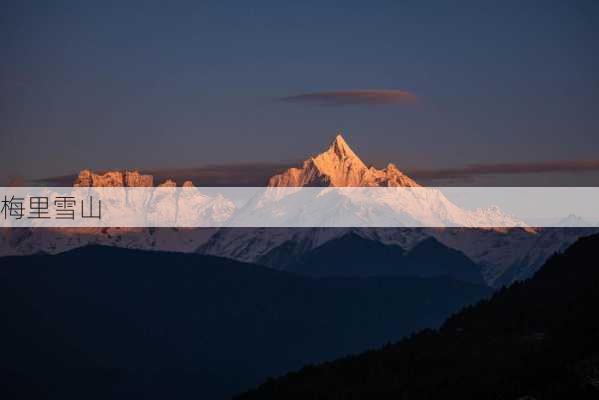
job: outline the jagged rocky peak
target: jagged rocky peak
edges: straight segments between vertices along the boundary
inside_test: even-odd
[[[153,187],[153,175],[143,175],[136,171],[109,171],[102,174],[97,174],[87,169],[80,172],[74,184],[75,187],[147,187]]]
[[[291,168],[281,174],[273,176],[269,181],[268,186],[275,187],[327,186],[342,187],[394,186],[409,187],[419,186],[417,183],[397,169],[396,165],[390,164],[384,169],[380,170],[372,166],[368,168],[349,146],[341,134],[338,134],[327,149],[322,153],[305,161],[301,168]]]
[[[317,157],[321,161],[330,161],[335,159],[345,161],[349,161],[357,165],[355,166],[366,167],[362,161],[353,151],[349,146],[341,134],[337,134],[335,138],[326,151]]]

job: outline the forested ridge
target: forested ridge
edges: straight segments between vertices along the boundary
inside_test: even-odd
[[[424,330],[397,343],[388,345],[380,349],[318,365],[311,365],[277,379],[271,379],[253,391],[240,395],[237,399],[346,399],[369,398],[420,399],[453,398],[500,399],[534,398],[538,399],[599,398],[599,321],[597,310],[599,303],[599,265],[597,254],[599,234],[581,239],[562,254],[554,255],[533,278],[500,290],[490,299],[468,307],[448,319],[439,330]]]

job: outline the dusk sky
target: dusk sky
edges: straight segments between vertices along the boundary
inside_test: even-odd
[[[520,166],[535,165],[593,165],[599,158],[599,2],[593,0],[569,1],[459,2],[390,1],[238,2],[221,1],[157,2],[87,2],[58,0],[51,2],[18,1],[3,5],[0,15],[2,55],[0,65],[0,184],[15,176],[32,179],[76,173],[79,169],[139,168],[143,169],[188,168],[211,164],[262,163],[293,163],[323,149],[339,130],[365,162],[383,166],[390,161],[407,170],[463,169],[471,164]]]

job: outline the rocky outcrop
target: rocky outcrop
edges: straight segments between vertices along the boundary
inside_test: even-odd
[[[102,174],[97,174],[87,169],[80,172],[74,184],[74,187],[153,187],[153,175],[143,175],[136,171],[109,171]]]
[[[125,186],[130,187],[153,187],[153,175],[143,175],[136,171],[125,171],[124,175],[125,177]]]

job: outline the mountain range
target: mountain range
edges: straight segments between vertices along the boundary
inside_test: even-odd
[[[344,398],[360,396],[383,398],[486,397],[490,389],[502,399],[533,395],[539,398],[560,398],[569,390],[584,399],[596,387],[596,323],[581,311],[591,309],[598,289],[594,255],[599,236],[583,239],[556,257],[580,237],[597,231],[589,228],[469,228],[460,226],[449,228],[143,228],[3,229],[0,233],[0,309],[5,327],[0,333],[0,389],[1,397],[90,398],[224,398],[257,386],[269,376],[277,376],[241,398]],[[324,152],[268,180],[267,190],[241,207],[226,198],[206,195],[176,198],[193,204],[193,215],[182,214],[181,218],[243,219],[292,209],[298,199],[291,188],[316,187],[322,198],[316,205],[326,214],[340,207],[346,218],[373,204],[414,217],[466,222],[471,217],[494,221],[511,217],[494,208],[470,212],[460,209],[440,193],[425,199],[354,199],[349,192],[330,193],[330,187],[420,187],[392,164],[383,169],[367,166],[339,135]],[[109,171],[100,175],[84,169],[73,184],[77,187],[152,187],[155,178],[132,171]],[[156,206],[167,199],[158,193],[151,198]],[[145,207],[147,202],[129,199],[132,206]],[[167,179],[159,187],[174,187],[176,183]],[[340,357],[347,358],[325,364],[313,365]],[[309,364],[299,372],[280,376]],[[346,357],[376,347],[366,354]],[[183,186],[196,190],[190,181]]]
[[[411,195],[390,199],[375,195],[365,200],[340,192],[319,194],[318,201],[308,201],[312,208],[309,214],[321,218],[350,220],[373,210],[386,212],[374,217],[383,220],[391,218],[418,220],[457,226],[449,228],[207,228],[189,229],[185,228],[127,229],[117,227],[97,229],[3,229],[0,235],[0,255],[54,254],[88,244],[94,244],[154,250],[190,252],[226,257],[246,262],[257,263],[286,270],[295,258],[315,250],[329,241],[352,235],[398,248],[403,253],[408,253],[423,240],[433,238],[448,249],[460,251],[479,267],[480,274],[488,285],[498,286],[531,276],[550,255],[564,249],[582,235],[598,231],[593,228],[529,228],[497,208],[469,211],[461,209],[438,192],[427,198],[415,198]],[[193,211],[193,215],[182,214],[177,217],[201,221],[260,220],[261,215],[271,219],[274,211],[291,220],[298,218],[295,212],[298,199],[288,190],[281,192],[277,188],[300,187],[368,187],[377,186],[400,187],[419,187],[418,183],[403,173],[392,163],[382,170],[366,165],[349,146],[341,135],[337,135],[325,151],[307,159],[299,168],[292,168],[270,178],[267,184],[270,190],[239,209],[229,199],[206,196],[194,196],[195,202],[188,208]],[[79,175],[73,186],[153,186],[153,177],[133,171],[111,171],[98,175],[85,169]],[[508,224],[519,228],[492,228],[494,221]],[[468,225],[473,221],[490,228],[459,228]],[[176,182],[168,180],[157,186],[174,187]],[[151,201],[158,207],[162,198],[156,195]],[[193,187],[193,183],[187,181],[182,186]],[[340,253],[340,266],[344,262]],[[299,264],[292,266],[297,272]]]

